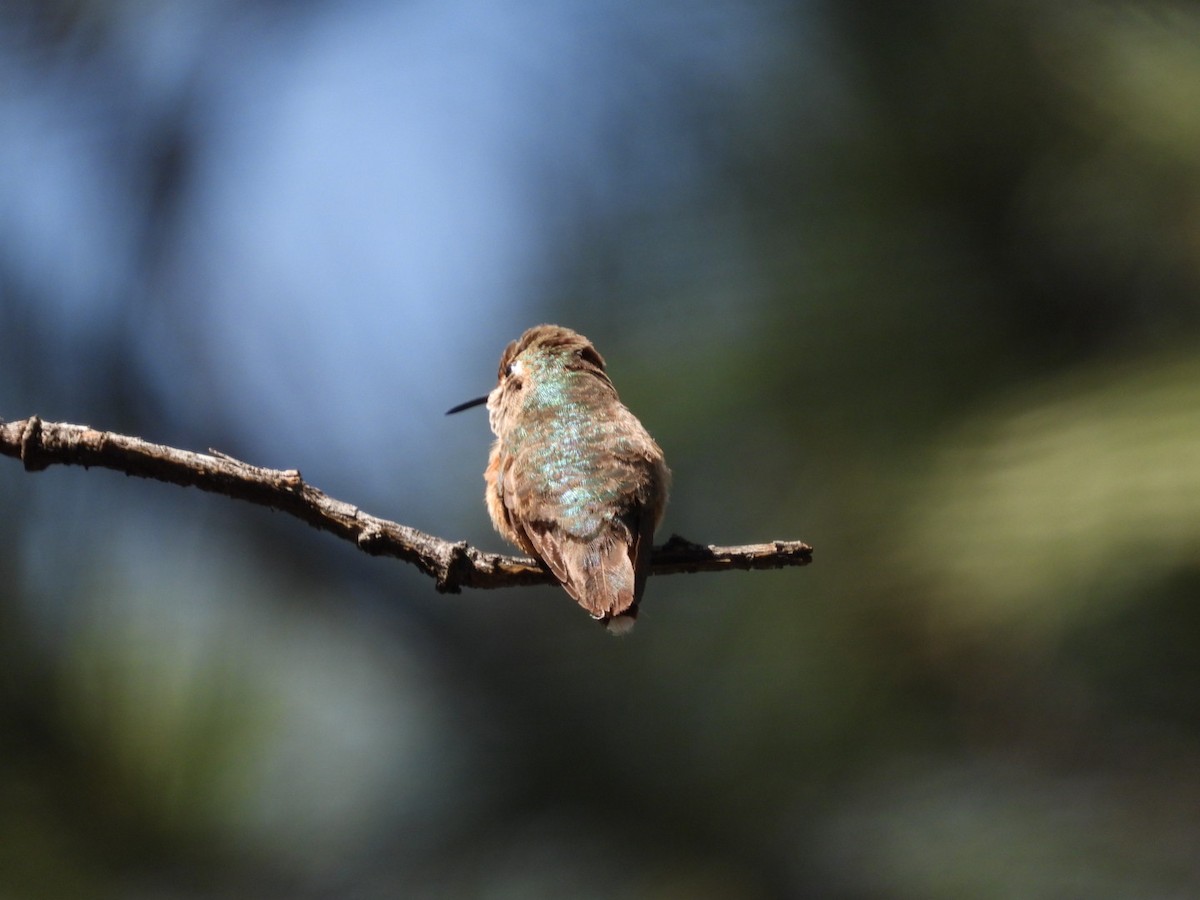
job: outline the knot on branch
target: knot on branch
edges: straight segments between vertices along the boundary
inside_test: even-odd
[[[435,588],[440,593],[461,593],[463,579],[473,568],[468,553],[469,546],[466,540],[447,545],[445,556],[440,567],[435,574]]]
[[[43,470],[49,467],[51,460],[45,455],[41,453],[42,447],[42,420],[36,416],[32,416],[27,420],[20,434],[20,457],[25,469],[30,472]]]
[[[382,555],[383,547],[386,543],[386,535],[378,523],[372,522],[364,526],[357,538],[357,543],[360,548],[371,555]]]

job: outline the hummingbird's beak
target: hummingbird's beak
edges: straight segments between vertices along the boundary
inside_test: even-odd
[[[457,413],[473,407],[485,404],[488,400],[488,395],[485,395],[465,402],[453,407],[444,414],[449,415]]]

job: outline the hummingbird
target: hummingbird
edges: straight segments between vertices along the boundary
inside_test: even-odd
[[[608,375],[604,359],[588,339],[568,328],[544,323],[529,329],[507,346],[500,359],[497,386],[488,394],[449,409],[447,415],[485,404],[495,438],[484,475],[486,504],[493,526],[505,539],[539,559],[571,597],[612,633],[621,634],[633,627],[649,570],[653,537],[665,511],[670,477],[662,451],[637,418],[622,403]]]

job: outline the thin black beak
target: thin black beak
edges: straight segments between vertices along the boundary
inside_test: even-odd
[[[457,413],[473,407],[485,404],[488,399],[488,395],[485,395],[460,404],[448,410],[444,415],[449,415]]]

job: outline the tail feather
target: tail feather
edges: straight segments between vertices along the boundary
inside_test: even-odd
[[[586,543],[567,542],[561,549],[565,574],[564,585],[576,600],[596,618],[606,620],[624,614],[633,606],[635,598],[635,574],[627,543],[610,533]]]
[[[616,635],[631,629],[638,613],[638,605],[648,572],[653,522],[632,514],[609,522],[601,533],[587,540],[570,535],[561,535],[550,528],[522,525],[522,535],[571,597]]]

